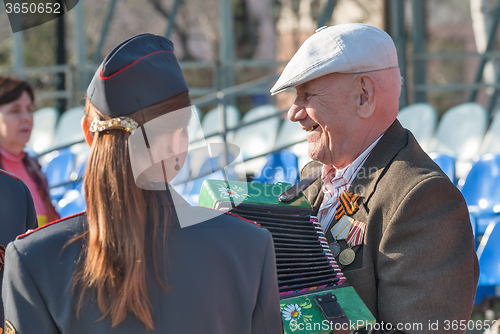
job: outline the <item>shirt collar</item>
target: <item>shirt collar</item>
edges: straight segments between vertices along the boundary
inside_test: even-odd
[[[0,154],[5,158],[10,160],[14,162],[21,162],[25,156],[27,154],[24,152],[20,153],[22,154],[17,155],[6,150],[2,148],[0,148]]]
[[[364,163],[371,152],[375,146],[379,141],[383,135],[382,134],[369,146],[351,163],[342,169],[337,170],[331,165],[323,165],[322,170],[322,179],[325,185],[323,189],[325,193],[329,190],[324,188],[331,188],[330,193],[334,193],[331,190],[341,187],[342,185],[349,184],[349,186],[357,173]]]

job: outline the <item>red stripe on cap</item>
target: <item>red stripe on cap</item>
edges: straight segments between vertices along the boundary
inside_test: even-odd
[[[256,222],[242,217],[236,214],[230,212],[224,211],[222,211],[223,213],[231,215],[246,221],[251,223],[260,227],[261,226],[260,224]]]
[[[87,211],[84,211],[79,213],[51,222],[46,224],[35,229],[25,233],[18,236],[17,239],[20,239],[46,227],[52,225],[69,219],[83,214]]]
[[[231,215],[235,217],[239,218],[243,220],[251,223],[260,227],[262,226],[260,224],[256,222],[242,217],[238,215],[231,212],[218,210],[213,208],[205,207],[203,207],[203,208],[211,210],[216,211],[219,213]]]
[[[101,80],[106,80],[110,79],[121,72],[129,68],[134,65],[141,60],[152,55],[165,52],[172,53],[172,52],[167,50],[163,50],[161,51],[157,51],[146,55],[138,59],[129,65],[120,70],[109,76],[105,77],[102,76],[102,66],[101,69],[99,72],[99,76]]]
[[[1,169],[0,168],[0,172],[13,178],[17,180],[20,180],[20,178],[19,178],[13,174],[7,172]]]

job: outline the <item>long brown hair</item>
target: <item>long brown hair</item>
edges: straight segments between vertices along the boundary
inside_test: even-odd
[[[84,176],[84,186],[87,209],[88,231],[72,240],[83,239],[83,249],[74,277],[73,287],[77,289],[79,294],[77,308],[78,314],[85,301],[84,295],[90,287],[95,289],[98,305],[104,317],[110,316],[113,328],[123,321],[130,311],[150,330],[154,328],[151,312],[151,306],[148,288],[147,261],[147,254],[152,254],[154,270],[156,278],[162,288],[168,289],[164,260],[165,254],[158,260],[156,250],[157,238],[161,237],[163,251],[168,228],[169,208],[168,198],[164,192],[142,190],[135,185],[129,157],[128,142],[129,133],[121,130],[108,130],[94,134],[86,172]],[[150,120],[164,114],[190,105],[189,95],[186,91],[167,100],[129,115],[123,115],[133,119],[141,125]],[[96,117],[102,120],[111,118],[100,113],[87,99],[85,108],[88,124]],[[150,224],[153,240],[147,243],[146,224]],[[164,271],[160,273],[160,266]]]

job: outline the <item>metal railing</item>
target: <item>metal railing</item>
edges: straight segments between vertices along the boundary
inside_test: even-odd
[[[220,135],[225,143],[227,133],[236,131],[240,129],[269,119],[278,117],[280,118],[287,113],[288,110],[281,110],[271,115],[243,123],[243,121],[232,127],[228,127],[225,120],[225,116],[226,100],[230,97],[251,94],[256,91],[261,92],[264,86],[267,90],[272,82],[273,84],[279,76],[276,75],[271,75],[251,81],[212,93],[206,95],[192,100],[192,104],[201,107],[212,103],[216,103],[219,109],[221,122],[221,131],[206,136],[202,139],[212,138]],[[304,140],[279,148],[274,148],[268,152],[242,159],[242,163],[267,156],[268,154],[272,154],[297,144],[305,142]],[[48,150],[39,154],[38,158],[54,151],[63,149],[85,142],[82,140]],[[76,183],[82,180],[81,177],[76,179],[52,186],[51,189]],[[210,175],[211,173],[204,175],[199,175],[195,178],[200,178]]]

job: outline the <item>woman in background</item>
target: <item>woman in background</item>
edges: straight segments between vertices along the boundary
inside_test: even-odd
[[[28,186],[34,201],[39,226],[58,219],[59,217],[51,202],[47,180],[35,158],[30,157],[23,151],[26,144],[29,140],[33,126],[33,111],[34,95],[32,87],[25,81],[15,78],[7,76],[0,76],[0,168],[20,178]]]
[[[173,52],[173,44],[167,38],[143,33],[118,45],[104,60],[87,90],[87,98],[82,127],[91,149],[84,179],[87,211],[60,221],[19,238],[7,246],[3,293],[6,331],[14,333],[98,333],[278,334],[282,331],[274,249],[271,234],[254,223],[210,209],[191,206],[165,184],[180,170],[185,160],[187,143],[187,127],[191,114],[188,88]],[[164,176],[163,181],[147,179],[141,184],[136,171],[142,166],[147,175],[154,168]],[[160,145],[168,158],[155,159],[155,145]],[[155,126],[159,132],[157,137],[146,135]],[[189,217],[190,223],[178,217]],[[157,126],[166,116],[168,121]]]

